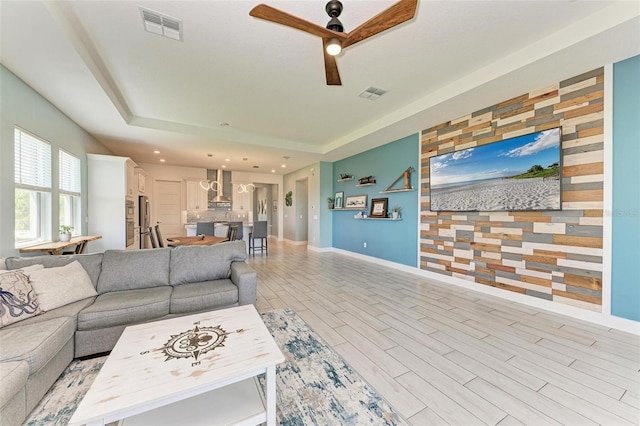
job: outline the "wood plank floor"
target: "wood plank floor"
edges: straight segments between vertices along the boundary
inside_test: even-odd
[[[587,425],[640,425],[640,337],[457,287],[439,284],[419,276],[335,253],[317,253],[300,246],[269,241],[269,255],[250,256],[248,262],[258,273],[258,311],[291,307],[368,382],[413,425],[491,425],[546,424]]]

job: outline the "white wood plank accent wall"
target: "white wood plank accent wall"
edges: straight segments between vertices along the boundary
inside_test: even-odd
[[[603,185],[604,135],[603,127],[604,102],[604,69],[600,68],[575,77],[528,93],[425,130],[421,133],[421,184],[420,269],[472,281],[479,285],[486,285],[593,311],[602,312]],[[558,126],[562,127],[562,211],[518,212],[430,212],[429,157],[481,145]]]

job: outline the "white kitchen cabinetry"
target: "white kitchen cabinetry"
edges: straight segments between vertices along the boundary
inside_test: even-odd
[[[109,249],[127,249],[127,221],[126,200],[133,201],[134,208],[138,204],[137,195],[137,185],[134,172],[136,165],[132,160],[126,157],[92,154],[87,154],[88,184],[88,235],[100,235],[102,238],[93,242],[88,248],[93,252],[103,252]],[[137,219],[134,213],[133,221],[137,226]]]
[[[253,195],[252,187],[247,184],[235,183],[233,184],[232,203],[232,211],[251,211],[251,203]]]
[[[135,169],[136,165],[129,158],[129,161],[125,162],[126,170],[126,183],[125,181],[126,189],[126,196],[133,197],[137,192],[135,180]],[[127,158],[125,157],[119,157],[122,158]]]
[[[138,194],[143,195],[147,194],[146,193],[146,172],[140,168],[136,168],[135,171],[136,178],[137,184],[137,190]]]
[[[208,191],[204,190],[198,181],[186,181],[186,186],[187,210],[204,210],[208,209],[208,200],[207,202]]]

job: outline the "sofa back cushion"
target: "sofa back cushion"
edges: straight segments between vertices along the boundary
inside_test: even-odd
[[[116,291],[139,289],[169,285],[169,262],[171,249],[167,248],[160,249],[132,250],[107,250],[103,255],[102,270],[98,282],[97,290],[99,294]]]
[[[246,246],[244,241],[239,240],[230,242],[220,243],[208,246],[181,246],[171,249],[170,274],[170,285],[178,285],[188,283],[225,279],[230,277],[231,262],[236,261],[242,261],[246,260]]]
[[[7,268],[11,270],[18,269],[33,265],[40,264],[46,268],[66,266],[72,262],[77,260],[82,266],[88,274],[94,287],[97,288],[98,279],[101,272],[101,267],[103,256],[102,252],[95,254],[65,255],[48,255],[29,257],[10,257],[5,260]]]

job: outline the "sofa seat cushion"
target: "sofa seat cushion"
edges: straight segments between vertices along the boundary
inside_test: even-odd
[[[0,362],[0,382],[3,384],[0,387],[0,408],[5,406],[16,394],[26,386],[29,373],[29,367],[27,362],[23,361],[16,361],[14,362]]]
[[[141,289],[169,285],[169,272],[170,248],[161,249],[135,250],[108,250],[103,254],[102,271],[99,276],[97,290],[99,294],[124,290]]]
[[[220,279],[222,280],[209,281],[179,285],[175,287],[171,297],[171,314],[180,314],[203,311],[231,305],[238,303],[238,287],[229,279]]]
[[[169,314],[170,300],[172,288],[168,286],[131,290],[126,290],[102,294],[97,297],[94,303],[79,313],[78,318],[78,330],[90,330],[122,325],[130,325],[155,319]]]
[[[75,328],[77,324],[77,317],[80,311],[93,303],[95,297],[91,297],[77,302],[72,303],[24,320],[20,322],[9,325],[5,328],[10,328],[19,327],[23,325],[45,322],[54,318],[67,317],[72,318]]]
[[[23,360],[27,362],[29,366],[30,375],[38,371],[59,352],[62,347],[73,337],[75,330],[75,322],[73,318],[67,317],[61,317],[42,322],[23,325],[19,327],[4,328],[0,330],[0,361],[18,361]]]
[[[176,285],[230,278],[230,266],[232,261],[244,261],[246,258],[246,246],[244,241],[234,241],[205,246],[182,246],[172,249],[171,253],[170,268],[170,285]]]

